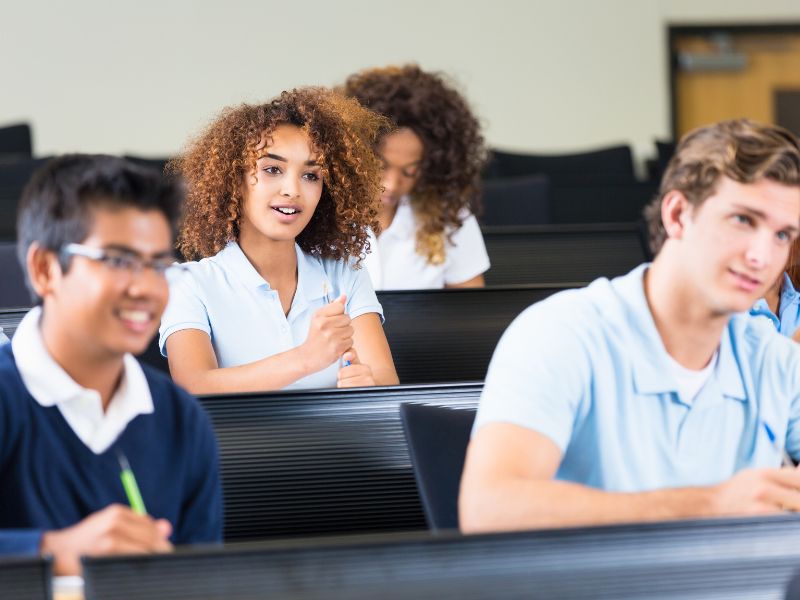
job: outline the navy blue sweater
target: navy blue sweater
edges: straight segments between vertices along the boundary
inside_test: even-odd
[[[153,400],[154,413],[136,416],[106,453],[96,455],[76,436],[56,406],[42,407],[27,391],[15,363],[10,343],[0,347],[0,554],[33,554],[38,552],[43,531],[66,528],[113,503],[128,504],[121,481],[116,449],[121,450],[127,458],[136,477],[146,508],[151,516],[168,520],[174,526],[171,541],[175,544],[216,542],[221,540],[222,506],[217,447],[210,421],[196,400],[175,385],[164,375],[143,365]]]

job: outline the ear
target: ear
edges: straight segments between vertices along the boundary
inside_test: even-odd
[[[55,253],[42,247],[39,243],[34,242],[29,246],[26,258],[26,265],[28,277],[34,290],[38,296],[44,299],[48,294],[52,292],[54,283],[58,281],[62,276],[60,264]]]
[[[693,206],[681,191],[673,190],[664,195],[661,205],[661,218],[668,238],[681,239],[684,233],[685,228],[692,216]]]

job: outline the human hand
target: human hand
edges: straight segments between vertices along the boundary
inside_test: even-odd
[[[747,469],[739,472],[730,479],[715,487],[713,513],[720,515],[743,515],[779,513],[785,511],[800,511],[800,471],[796,468],[767,468],[765,469]]]
[[[81,575],[80,557],[84,555],[101,555],[131,553],[168,552],[173,548],[168,539],[172,532],[172,527],[168,521],[134,513],[130,508],[119,504],[114,504],[92,514],[72,526],[64,529],[45,532],[42,538],[40,550],[42,554],[51,554],[54,560],[54,570],[57,575]]]
[[[342,356],[344,361],[349,361],[350,365],[339,368],[337,379],[337,387],[343,388],[348,387],[357,387],[372,386],[376,385],[373,376],[372,371],[369,365],[361,364],[355,349],[351,348]]]
[[[352,346],[354,329],[351,324],[351,319],[345,312],[346,296],[343,295],[315,312],[312,317],[307,338],[301,346],[306,364],[309,372],[317,372],[327,367]]]

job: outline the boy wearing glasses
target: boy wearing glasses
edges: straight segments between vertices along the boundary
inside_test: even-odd
[[[178,185],[164,181],[158,174],[115,157],[73,155],[55,159],[36,173],[22,196],[18,225],[18,254],[37,304],[23,319],[11,342],[0,349],[0,554],[52,554],[57,574],[78,573],[80,555],[169,551],[173,544],[215,542],[221,539],[221,501],[217,448],[209,421],[195,400],[164,376],[139,364],[133,355],[143,351],[155,333],[168,298],[167,277],[174,271],[172,253],[173,232],[182,197]],[[121,464],[131,465],[144,505],[133,501],[121,482]]]

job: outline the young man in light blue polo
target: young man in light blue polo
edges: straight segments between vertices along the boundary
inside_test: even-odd
[[[489,369],[462,477],[460,516],[462,529],[467,532],[764,513],[800,509],[800,471],[781,467],[783,452],[800,459],[800,348],[763,320],[747,316],[747,311],[779,277],[800,224],[800,149],[796,137],[782,129],[741,120],[721,123],[691,132],[682,140],[662,182],[658,200],[647,212],[657,258],[614,280],[599,279],[586,288],[558,294],[525,310],[511,325],[499,343]]]

